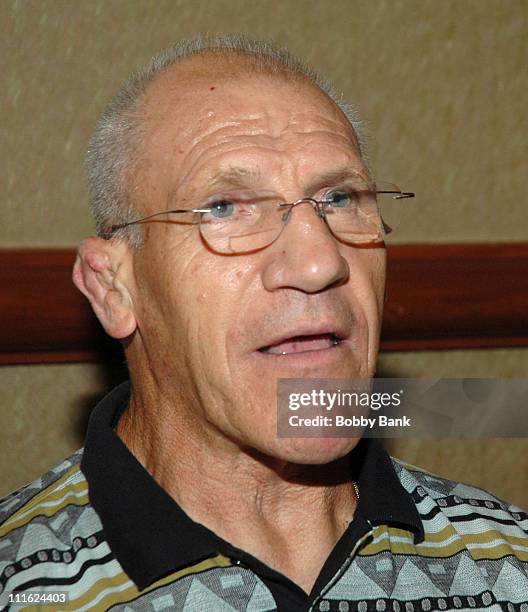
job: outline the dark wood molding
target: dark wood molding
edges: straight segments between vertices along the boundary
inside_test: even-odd
[[[502,244],[464,244],[400,245],[389,249],[387,277],[387,301],[385,305],[382,350],[430,350],[511,347],[528,346],[528,243],[506,243]]]
[[[399,351],[528,346],[528,243],[508,243],[504,244],[463,244],[401,245],[388,247],[387,297],[382,337],[382,351]],[[119,344],[106,336],[94,316],[88,303],[71,283],[71,269],[75,256],[74,249],[0,249],[0,364],[16,364],[76,362],[122,359]]]

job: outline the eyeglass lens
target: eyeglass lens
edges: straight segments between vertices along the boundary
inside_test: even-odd
[[[225,254],[250,252],[268,246],[278,238],[285,225],[295,213],[294,208],[300,205],[316,205],[309,200],[303,200],[295,204],[288,204],[269,198],[262,199],[254,198],[250,200],[230,198],[228,200],[216,202],[208,213],[203,213],[200,220],[200,230],[204,239],[214,251]],[[331,199],[323,201],[324,216],[329,228],[336,238],[343,242],[353,244],[367,243],[380,240],[393,230],[397,223],[398,211],[402,205],[395,197],[400,191],[398,187],[389,183],[378,183],[376,187],[378,192],[371,190],[340,190],[332,193]],[[385,191],[390,193],[378,193]]]

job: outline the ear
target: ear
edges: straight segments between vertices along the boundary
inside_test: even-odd
[[[132,284],[132,257],[128,243],[124,240],[116,241],[110,241],[95,237],[91,237],[81,242],[73,270],[72,279],[77,288],[88,298],[95,313],[107,333],[114,338],[121,339],[128,337],[135,331],[137,324],[130,292],[130,288]]]

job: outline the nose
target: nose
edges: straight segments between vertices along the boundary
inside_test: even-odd
[[[281,288],[293,288],[308,293],[315,293],[342,283],[348,278],[349,270],[348,262],[339,250],[339,244],[330,231],[314,202],[304,199],[290,209],[288,217],[281,235],[265,252],[266,261],[262,271],[262,278],[265,288],[271,291]]]

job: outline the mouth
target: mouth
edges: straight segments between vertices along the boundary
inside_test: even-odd
[[[331,349],[339,346],[344,341],[343,337],[333,332],[318,334],[298,335],[283,339],[269,345],[259,348],[257,352],[270,355],[278,355],[282,356],[298,354],[309,352],[321,351]]]

